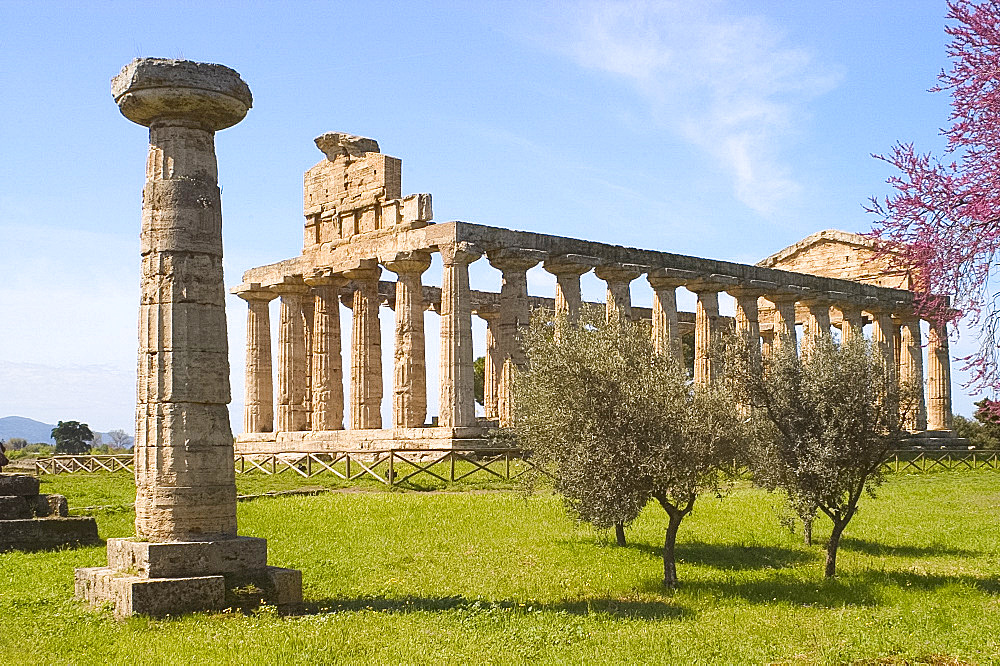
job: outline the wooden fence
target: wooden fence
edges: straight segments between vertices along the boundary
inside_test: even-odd
[[[237,454],[234,461],[236,474],[296,474],[306,478],[327,472],[347,481],[371,479],[389,486],[402,484],[421,476],[428,476],[445,483],[459,481],[474,475],[505,480],[515,479],[530,469],[539,469],[517,449],[385,449],[377,450],[332,452],[328,453],[286,452],[271,454]],[[925,473],[937,471],[972,469],[1000,470],[1000,451],[957,449],[937,449],[933,450],[901,450],[892,452],[884,464],[885,471],[892,473]],[[35,460],[35,474],[58,474],[82,472],[106,472],[135,471],[132,454],[119,455],[63,455]]]

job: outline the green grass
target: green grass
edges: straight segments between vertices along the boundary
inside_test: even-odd
[[[663,511],[652,505],[629,531],[631,546],[618,549],[608,537],[567,519],[557,497],[503,493],[347,492],[256,500],[239,504],[240,533],[268,537],[271,563],[303,569],[307,609],[302,616],[280,617],[267,608],[254,613],[196,614],[180,618],[119,620],[71,601],[73,568],[104,564],[102,546],[52,552],[0,554],[0,663],[449,663],[597,662],[602,663],[957,663],[1000,663],[1000,529],[1000,474],[989,471],[892,476],[875,499],[867,498],[847,532],[840,555],[840,578],[822,580],[822,546],[808,548],[778,524],[781,500],[741,484],[726,499],[704,498],[682,526],[677,547],[682,588],[673,594],[662,592],[659,553],[665,523]],[[67,493],[72,505],[129,504],[134,494],[128,474],[45,477],[43,491]],[[97,514],[102,537],[131,535],[133,515],[128,510]],[[240,477],[240,493],[296,482],[290,477]],[[824,540],[830,525],[819,522],[817,540]]]

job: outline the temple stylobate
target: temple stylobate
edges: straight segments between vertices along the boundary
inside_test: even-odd
[[[510,370],[524,362],[517,336],[536,306],[576,315],[583,306],[580,277],[590,271],[607,286],[603,306],[609,315],[651,320],[655,344],[666,353],[681,354],[681,335],[694,334],[694,380],[710,381],[716,372],[709,351],[712,336],[729,326],[760,336],[763,353],[782,343],[807,348],[811,340],[836,328],[844,336],[868,334],[900,377],[926,386],[925,397],[909,424],[912,431],[942,438],[951,434],[950,360],[945,329],[931,327],[925,344],[913,307],[913,294],[904,278],[880,269],[867,239],[842,232],[820,232],[754,266],[462,222],[433,223],[430,194],[401,195],[401,161],[381,153],[374,139],[329,132],[315,139],[325,158],[306,172],[304,182],[305,237],[302,255],[245,271],[242,283],[231,290],[248,303],[244,434],[237,438],[237,452],[323,451],[398,448],[471,448],[482,442],[485,428],[507,420]],[[485,320],[485,417],[476,417],[472,317]],[[439,344],[439,415],[428,415],[427,344]],[[527,271],[540,265],[556,278],[554,294],[529,295]],[[470,265],[487,263],[497,276],[497,291],[471,290]],[[383,350],[379,310],[383,305],[395,310],[394,349]],[[426,340],[423,317],[429,309],[440,317],[440,340]],[[440,287],[423,284],[434,253],[441,259]],[[678,288],[696,295],[695,313],[678,311]],[[652,309],[632,306],[632,288],[651,290]],[[278,341],[271,345],[271,301],[278,301]],[[720,316],[720,297],[734,300],[735,318]],[[381,404],[389,395],[392,422],[383,423]],[[384,386],[382,363],[392,363],[392,386]],[[342,349],[341,327],[350,327],[350,349]],[[352,311],[351,321],[341,321],[340,302]]]

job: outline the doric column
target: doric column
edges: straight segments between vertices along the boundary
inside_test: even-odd
[[[872,316],[873,321],[871,339],[873,345],[885,364],[890,377],[890,381],[897,381],[896,362],[893,339],[896,326],[893,320],[891,310],[876,305],[868,307],[868,311]]]
[[[773,354],[774,344],[774,339],[775,337],[772,324],[772,327],[761,331],[761,352],[763,358],[768,358]]]
[[[497,323],[499,319],[499,306],[478,306],[475,310],[475,314],[486,322],[486,329],[484,367],[484,410],[486,419],[498,419],[498,396],[503,364],[499,351],[497,340]]]
[[[312,392],[313,360],[312,356],[313,342],[314,299],[311,290],[303,296],[301,314],[303,321],[304,351],[304,364],[305,368],[304,377],[303,405],[305,417],[304,431],[314,429],[312,423]]]
[[[630,320],[632,317],[630,287],[630,283],[639,277],[643,272],[644,268],[631,264],[607,264],[596,267],[595,272],[596,276],[607,283],[606,298],[606,315],[608,322],[617,317]]]
[[[353,281],[355,287],[352,300],[353,311],[351,361],[351,398],[350,423],[351,429],[378,429],[382,427],[381,404],[383,391],[382,376],[381,332],[379,318],[380,297],[378,291],[378,283],[381,271],[375,260],[361,260],[356,267],[344,272],[344,276]]]
[[[306,278],[306,283],[312,288],[314,299],[314,309],[311,342],[311,429],[318,431],[343,429],[344,411],[343,376],[341,345],[340,302],[340,289],[347,284],[347,278],[332,274],[321,274]]]
[[[760,297],[764,295],[767,285],[753,286],[738,284],[726,290],[735,299],[735,322],[737,335],[745,335],[752,341],[761,342],[761,334],[758,303]],[[759,347],[755,347],[750,351],[759,353]]]
[[[236,493],[233,461],[233,442],[227,405],[230,401],[228,348],[226,325],[221,202],[214,140],[215,132],[236,124],[244,117],[251,104],[250,90],[236,72],[223,66],[172,60],[144,59],[132,61],[112,82],[112,92],[123,116],[149,128],[149,149],[143,194],[141,244],[142,274],[139,339],[139,382],[135,451],[136,535],[140,541],[169,541],[231,538],[236,536]]]
[[[694,381],[700,383],[707,383],[715,379],[715,370],[712,354],[712,343],[719,329],[719,308],[718,293],[733,285],[709,279],[699,279],[689,282],[685,285],[688,290],[697,294],[697,301],[695,321],[694,366]]]
[[[900,333],[901,337],[901,351],[900,380],[905,383],[912,384],[918,391],[916,404],[906,427],[912,431],[923,431],[927,429],[927,414],[924,391],[923,354],[920,320],[910,313],[901,317]]]
[[[307,425],[305,398],[307,368],[306,363],[306,340],[302,312],[304,297],[310,288],[295,279],[286,279],[286,282],[276,286],[275,290],[280,296],[279,347],[277,381],[278,404],[277,411],[277,431],[284,432],[305,430]]]
[[[928,387],[928,430],[951,430],[953,425],[951,394],[950,356],[947,325],[943,323],[936,327],[932,324],[929,330],[927,349],[928,353],[928,365],[927,369]]]
[[[840,328],[842,341],[846,342],[854,337],[861,336],[864,322],[861,307],[855,303],[848,301],[841,301],[836,306],[841,313],[841,323]]]
[[[393,398],[393,426],[404,428],[422,427],[426,421],[427,401],[424,320],[425,305],[423,301],[421,275],[429,268],[431,261],[430,253],[423,251],[397,252],[382,262],[386,268],[397,275],[394,300],[395,320],[394,375]]]
[[[796,326],[796,303],[800,297],[797,293],[781,291],[782,292],[770,292],[764,297],[773,303],[774,309],[773,331],[774,335],[773,343],[776,348],[788,344],[794,349],[797,343]]]
[[[260,289],[259,285],[251,284],[249,289],[238,291],[237,295],[248,303],[245,383],[244,433],[272,432],[274,425],[274,397],[273,388],[269,304],[277,295],[267,290]]]
[[[832,301],[824,296],[814,296],[805,301],[807,312],[803,328],[803,350],[806,354],[822,337],[830,335],[831,324],[830,309]]]
[[[530,307],[528,297],[526,272],[545,258],[545,253],[536,250],[515,248],[502,248],[488,253],[488,260],[493,267],[501,271],[502,277],[500,296],[500,310],[497,323],[497,342],[501,367],[508,357],[517,368],[523,366],[524,356],[520,339],[520,329],[528,326],[530,322]],[[510,374],[501,372],[500,388],[498,394],[498,415],[501,425],[507,425],[510,421],[510,411],[511,385],[509,380]]]
[[[647,279],[653,291],[652,326],[652,338],[654,347],[658,352],[671,355],[678,363],[683,363],[682,345],[678,319],[676,299],[676,288],[683,285],[693,275],[680,275],[688,271],[675,271],[671,269],[657,269],[647,273]]]
[[[567,254],[545,260],[543,266],[546,271],[556,276],[557,282],[555,294],[555,313],[565,316],[572,321],[577,319],[582,301],[580,283],[580,276],[593,268],[599,262],[596,258],[579,255]]]
[[[441,295],[441,319],[440,330],[441,344],[440,367],[440,410],[439,425],[443,427],[461,427],[472,426],[476,424],[474,390],[474,364],[471,316],[471,297],[468,268],[469,264],[479,258],[483,253],[470,243],[456,242],[437,246],[442,258],[443,272]]]

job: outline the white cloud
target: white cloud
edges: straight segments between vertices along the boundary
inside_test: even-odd
[[[795,131],[796,119],[806,113],[807,101],[835,86],[839,76],[817,62],[808,51],[787,44],[781,31],[762,18],[736,15],[718,3],[643,2],[594,2],[581,5],[562,48],[582,66],[624,77],[646,98],[656,119],[715,160],[731,174],[736,198],[758,212],[767,213],[800,189],[788,165],[781,158],[781,144]]]

